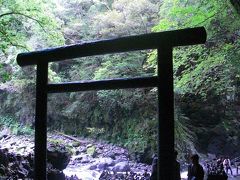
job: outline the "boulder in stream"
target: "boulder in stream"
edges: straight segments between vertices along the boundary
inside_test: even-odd
[[[67,150],[65,146],[58,144],[51,144],[48,146],[47,153],[47,158],[48,162],[52,164],[53,168],[57,169],[61,171],[66,168],[70,160],[71,155],[69,151]]]
[[[125,162],[120,162],[115,165],[112,170],[115,172],[129,172],[130,171],[130,167],[128,162],[124,161]]]

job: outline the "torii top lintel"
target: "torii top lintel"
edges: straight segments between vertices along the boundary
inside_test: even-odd
[[[17,57],[17,61],[20,66],[35,65],[42,62],[51,62],[60,61],[73,58],[89,56],[97,55],[114,53],[132,51],[148,49],[156,49],[160,47],[166,46],[170,47],[192,45],[205,43],[207,36],[206,31],[204,27],[198,27],[196,28],[192,28],[177,30],[161,32],[131,36],[123,37],[114,39],[86,42],[79,44],[65,46],[37,51],[30,52],[24,53],[20,53]]]

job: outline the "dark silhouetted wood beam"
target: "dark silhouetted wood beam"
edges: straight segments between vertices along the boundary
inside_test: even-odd
[[[33,65],[37,64],[39,62],[51,62],[60,61],[73,58],[89,56],[121,52],[132,51],[150,49],[156,49],[160,46],[183,46],[187,45],[200,44],[206,42],[206,32],[203,26],[196,28],[192,28],[172,31],[168,31],[134,36],[125,37],[114,39],[89,42],[74,45],[66,46],[38,51],[31,52],[18,54],[17,61],[20,66]]]

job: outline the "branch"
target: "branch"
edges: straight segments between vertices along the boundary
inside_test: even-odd
[[[37,19],[34,18],[28,15],[22,13],[16,12],[8,12],[0,15],[0,19],[5,16],[12,15],[18,15],[23,16],[27,18],[37,22],[43,30],[46,34],[48,32],[45,30],[43,24],[42,26],[42,22]]]
[[[25,46],[20,44],[16,44],[10,39],[6,33],[7,32],[5,32],[1,30],[0,31],[0,32],[4,37],[8,43],[10,45],[15,47],[19,47],[24,49],[28,51],[31,51]]]
[[[31,51],[25,46],[20,44],[16,44],[11,42],[8,43],[12,46],[21,48],[29,52]]]
[[[184,7],[187,7],[187,5],[189,2],[189,0],[187,0],[184,5]]]
[[[228,8],[228,5],[223,5],[219,10],[212,15],[208,17],[206,17],[203,21],[196,24],[191,27],[196,27],[207,21],[217,15],[221,13],[222,13],[225,8]],[[197,8],[196,7],[197,11],[196,12],[200,11],[200,9],[203,5],[204,1],[201,1]],[[188,24],[186,23],[183,25],[185,26]],[[213,7],[214,6],[210,7],[213,8]],[[196,14],[195,16],[197,16]]]
[[[227,8],[227,6],[223,6],[222,8],[212,15],[206,18],[201,22],[198,23],[193,26],[194,27],[196,27],[207,21],[220,13],[223,13],[221,12],[225,9],[223,8]],[[186,24],[185,23],[185,25],[186,25]]]
[[[140,13],[139,17],[140,15],[141,22],[145,29],[145,33],[148,33],[148,29],[146,23],[144,23],[143,18],[143,17]]]
[[[106,2],[101,2],[108,10],[112,10]]]
[[[53,131],[56,133],[64,137],[69,139],[80,143],[85,143],[89,141],[84,140],[80,140],[72,136],[68,135],[65,134],[57,131]]]
[[[194,25],[194,27],[196,27],[207,21],[212,18],[219,13],[216,13],[212,15],[203,20],[204,21],[197,23],[199,24]]]

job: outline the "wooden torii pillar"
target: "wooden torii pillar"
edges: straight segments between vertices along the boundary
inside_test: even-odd
[[[35,129],[35,151],[34,162],[35,180],[47,180],[46,169],[46,165],[47,129],[47,94],[50,93],[73,92],[78,91],[101,90],[131,88],[158,87],[158,175],[158,180],[174,180],[174,105],[173,78],[173,68],[172,53],[173,47],[200,44],[205,43],[206,39],[206,30],[202,27],[193,28],[178,30],[132,36],[125,37],[114,39],[90,42],[32,52],[18,54],[17,61],[20,66],[37,65],[36,92],[36,106]],[[97,55],[123,52],[141,50],[145,50],[147,49],[157,49],[158,55],[158,72],[157,76],[150,77],[128,78],[110,79],[106,80],[73,82],[54,84],[48,84],[48,63],[60,61],[72,58],[83,57]]]

